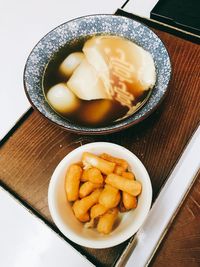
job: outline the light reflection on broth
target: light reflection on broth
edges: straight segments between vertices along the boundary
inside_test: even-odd
[[[69,120],[83,125],[92,126],[98,126],[107,124],[131,115],[146,101],[154,85],[156,80],[154,63],[151,55],[146,51],[132,42],[121,37],[113,36],[94,36],[76,47],[73,51],[63,48],[50,62],[45,72],[43,84],[46,97],[49,103],[54,110],[62,116]]]

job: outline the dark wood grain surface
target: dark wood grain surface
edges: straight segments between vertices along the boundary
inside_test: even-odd
[[[157,195],[163,183],[167,178],[193,132],[199,124],[200,114],[200,73],[199,69],[200,57],[200,46],[163,32],[156,31],[165,44],[169,52],[171,58],[173,69],[173,76],[169,88],[169,92],[167,97],[158,110],[143,122],[125,131],[105,136],[83,136],[69,133],[51,124],[34,111],[26,119],[0,148],[0,178],[2,182],[14,191],[25,201],[35,209],[51,224],[53,224],[48,208],[47,201],[47,193],[49,181],[53,171],[61,159],[72,150],[82,144],[95,141],[104,141],[113,142],[122,145],[132,151],[141,159],[148,170],[151,178],[153,187],[154,199]],[[200,197],[199,178],[182,209],[177,217],[159,251],[154,258],[152,265],[159,266],[185,266],[189,263],[194,264],[190,266],[198,266],[200,259],[199,255],[200,239],[200,233],[198,225],[200,225],[199,207]],[[116,247],[103,250],[95,250],[77,247],[82,251],[97,265],[111,266],[125,247],[126,243]]]
[[[192,189],[189,193],[173,223],[164,240],[158,250],[150,266],[155,267],[165,266],[172,267],[180,266],[181,267],[200,267],[200,172]]]

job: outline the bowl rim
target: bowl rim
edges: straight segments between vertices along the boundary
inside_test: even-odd
[[[64,157],[59,163],[56,167],[52,175],[49,183],[48,194],[48,205],[52,219],[58,228],[62,233],[66,237],[77,244],[83,246],[91,248],[99,249],[111,247],[115,246],[125,241],[135,234],[139,229],[142,225],[146,219],[151,207],[152,201],[152,196],[153,194],[151,181],[148,173],[145,167],[139,158],[133,153],[129,150],[119,145],[113,143],[105,142],[92,142],[79,147],[73,150]],[[119,150],[123,150],[130,157],[134,160],[139,167],[144,172],[145,178],[145,182],[148,193],[145,197],[144,210],[142,219],[140,220],[140,224],[135,226],[129,229],[133,231],[127,231],[121,235],[113,236],[109,239],[105,240],[89,240],[73,232],[62,220],[58,211],[56,207],[54,196],[57,185],[59,178],[60,172],[68,162],[72,158],[77,154],[82,152],[88,149],[97,147],[101,147],[103,146],[110,146],[110,148],[114,148]]]
[[[55,125],[56,125],[65,130],[74,133],[91,135],[95,134],[96,135],[109,134],[121,131],[126,129],[141,122],[150,116],[161,104],[167,95],[169,86],[172,78],[172,65],[170,56],[167,48],[164,43],[155,31],[154,31],[148,26],[144,23],[134,18],[134,19],[125,16],[113,14],[99,13],[101,14],[93,14],[80,16],[67,21],[57,26],[45,34],[35,45],[30,52],[28,56],[24,67],[23,76],[23,82],[25,94],[33,108],[35,110],[50,122]],[[70,123],[68,126],[64,126],[52,120],[46,115],[37,108],[34,102],[31,98],[28,92],[26,81],[25,74],[27,70],[27,66],[31,55],[40,42],[46,38],[49,34],[62,26],[71,22],[86,18],[93,17],[99,17],[97,16],[114,17],[119,17],[124,18],[131,21],[135,21],[145,27],[154,34],[159,40],[165,49],[169,60],[169,66],[170,72],[169,79],[166,85],[166,89],[159,100],[157,104],[155,105],[143,115],[137,119],[131,120],[133,117],[140,109],[131,115],[124,119],[114,124],[97,127],[92,128],[94,127],[73,124],[73,128],[71,128]],[[149,99],[148,99],[146,103],[141,107],[145,106]],[[120,124],[123,122],[123,125]]]

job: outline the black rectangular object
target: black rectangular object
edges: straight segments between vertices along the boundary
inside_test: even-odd
[[[156,5],[151,12],[151,18],[175,27],[195,34],[200,36],[200,0],[160,0]]]

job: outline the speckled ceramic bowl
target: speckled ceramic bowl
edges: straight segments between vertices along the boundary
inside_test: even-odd
[[[155,33],[146,26],[132,19],[120,16],[110,15],[92,15],[90,16],[81,17],[65,23],[59,26],[50,32],[43,38],[38,43],[34,48],[29,56],[25,67],[24,76],[24,85],[27,96],[33,106],[37,110],[52,122],[65,129],[74,132],[88,134],[102,134],[114,132],[127,128],[137,123],[150,115],[161,102],[166,94],[171,74],[171,66],[168,53],[164,45]],[[129,117],[117,122],[115,122],[103,127],[95,127],[81,126],[75,123],[71,122],[55,113],[49,105],[44,96],[43,91],[43,78],[46,67],[58,51],[64,47],[70,51],[73,51],[73,46],[77,45],[85,38],[95,34],[107,34],[121,36],[126,38],[134,42],[146,50],[150,52],[153,57],[155,63],[157,76],[156,84],[147,102],[135,113]]]

